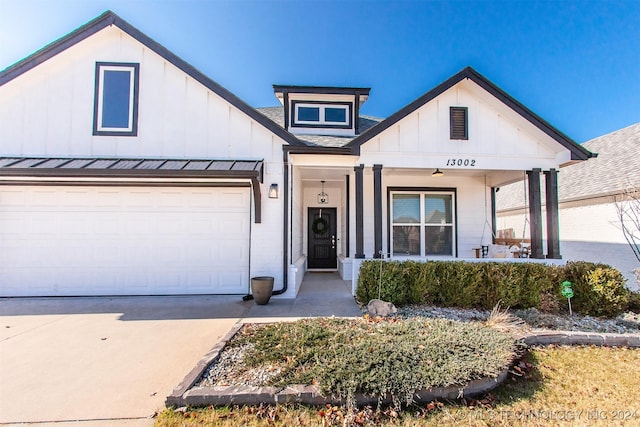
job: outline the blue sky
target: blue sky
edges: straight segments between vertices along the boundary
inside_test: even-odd
[[[299,1],[107,0],[0,0],[0,69],[7,67],[107,10],[111,10],[256,108],[277,105],[271,84],[323,85],[372,87],[371,96],[362,109],[363,114],[386,117],[467,66],[471,66],[574,140],[582,142],[640,121],[640,0],[531,1]]]

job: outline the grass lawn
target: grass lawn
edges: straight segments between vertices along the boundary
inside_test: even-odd
[[[180,412],[168,409],[161,413],[156,422],[156,426],[195,426],[204,425],[227,426],[334,426],[384,425],[393,426],[438,425],[504,426],[521,425],[533,426],[574,425],[640,425],[640,408],[637,395],[637,385],[640,381],[640,350],[587,347],[546,347],[530,350],[515,367],[509,379],[491,394],[463,402],[434,402],[427,404],[413,404],[400,411],[389,408],[379,409],[363,408],[350,412],[345,408],[317,408],[289,405],[270,407],[237,407],[196,409],[188,408]]]

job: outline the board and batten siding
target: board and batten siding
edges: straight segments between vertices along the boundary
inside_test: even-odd
[[[562,164],[570,160],[570,153],[528,121],[468,79],[459,83],[422,106],[362,145],[360,162],[367,164],[382,164],[386,167],[423,168],[448,168],[447,161],[453,157],[475,159],[474,166],[456,166],[455,169],[520,170],[557,168]],[[450,128],[449,109],[453,106],[468,107],[468,140],[450,140]]]
[[[0,138],[3,155],[48,156],[89,156],[195,158],[262,158],[269,162],[280,158],[283,141],[239,110],[145,46],[113,25],[104,29],[0,87]],[[92,136],[95,79],[95,63],[102,62],[131,62],[140,64],[138,137]]]
[[[276,290],[282,285],[282,194],[278,200],[267,198],[269,186],[274,183],[283,191],[282,139],[143,44],[114,25],[99,31],[10,81],[0,87],[0,154],[5,156],[64,157],[255,159],[264,160],[264,181],[262,185],[262,224],[251,223],[251,275],[275,276]],[[138,136],[96,136],[92,135],[96,62],[139,63]]]

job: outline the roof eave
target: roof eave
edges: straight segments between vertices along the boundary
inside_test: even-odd
[[[0,86],[1,86],[49,59],[106,27],[115,23],[118,16],[109,10],[99,16],[47,45],[21,60],[8,67],[0,72]]]
[[[332,94],[352,94],[357,93],[361,95],[369,95],[371,88],[359,87],[345,87],[323,86],[313,86],[291,85],[284,85],[274,84],[273,89],[275,93],[281,93],[285,91],[292,93],[309,93]]]
[[[471,67],[467,67],[412,102],[359,136],[350,141],[346,146],[350,148],[354,154],[359,154],[361,145],[368,141],[446,91],[464,79],[469,79],[473,81],[531,123],[570,151],[572,160],[586,160],[595,156],[591,152],[561,132],[483,76]]]
[[[341,155],[354,155],[351,149],[343,147],[334,147],[312,146],[304,145],[306,146],[288,146],[284,147],[285,153],[294,154],[318,154]]]
[[[301,141],[265,116],[258,112],[235,95],[199,71],[194,67],[174,54],[164,47],[111,11],[106,11],[98,17],[41,49],[15,64],[0,72],[0,86],[1,86],[76,44],[110,25],[115,25],[129,35],[152,50],[159,55],[249,116],[254,120],[281,138],[290,145],[304,145]]]

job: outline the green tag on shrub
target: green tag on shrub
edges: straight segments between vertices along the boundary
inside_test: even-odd
[[[572,283],[569,281],[565,281],[561,283],[562,287],[561,293],[564,297],[568,298],[572,298],[574,295],[572,288]]]

